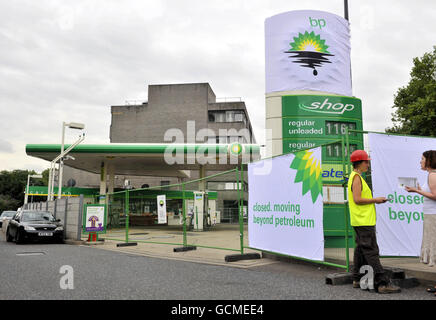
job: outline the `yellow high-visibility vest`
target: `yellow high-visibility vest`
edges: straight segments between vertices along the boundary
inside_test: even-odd
[[[348,197],[350,216],[350,222],[351,226],[374,226],[376,223],[376,215],[375,204],[369,204],[359,205],[354,202],[352,190],[351,189],[354,177],[358,175],[361,180],[362,188],[361,197],[367,199],[373,199],[371,190],[364,179],[356,172],[354,170],[350,175],[348,182]]]

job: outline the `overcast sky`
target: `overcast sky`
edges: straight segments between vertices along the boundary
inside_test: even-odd
[[[0,6],[0,170],[31,169],[41,173],[50,163],[25,155],[25,145],[33,143],[61,143],[62,121],[81,122],[86,125],[86,143],[109,143],[110,105],[124,104],[126,100],[147,100],[147,85],[152,84],[209,82],[217,97],[240,97],[245,101],[258,143],[264,143],[265,113],[265,75],[264,22],[266,18],[282,12],[305,9],[326,11],[343,16],[343,1],[241,0],[157,0],[127,1],[109,0],[97,1],[1,0]],[[414,58],[431,51],[436,42],[436,1],[404,0],[372,1],[349,1],[353,95],[362,99],[364,130],[382,131],[391,125],[393,97],[397,90],[408,83]],[[69,129],[66,136],[66,144],[75,141],[79,132]]]

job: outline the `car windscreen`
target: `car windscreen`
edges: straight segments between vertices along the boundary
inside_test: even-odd
[[[5,211],[1,214],[0,218],[8,217],[12,217],[18,212],[14,211]]]
[[[34,221],[42,221],[53,222],[56,220],[50,213],[44,212],[23,212],[22,217],[22,221],[27,221],[25,222]]]

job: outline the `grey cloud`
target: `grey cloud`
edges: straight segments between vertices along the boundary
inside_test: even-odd
[[[0,139],[0,153],[12,153],[14,152],[12,144],[2,139]]]
[[[61,121],[85,122],[87,135],[86,142],[101,143],[109,142],[110,105],[121,104],[126,100],[146,97],[148,84],[188,82],[209,82],[218,97],[241,97],[246,103],[258,142],[263,143],[265,116],[264,20],[268,17],[284,11],[306,9],[325,10],[342,16],[343,10],[341,1],[307,1],[301,3],[278,0],[271,2],[260,0],[209,1],[191,0],[178,1],[172,0],[142,1],[78,1],[72,2],[16,0],[0,2],[0,117],[5,120],[0,130],[0,136],[11,145],[7,160],[10,167],[23,163],[27,165],[33,161],[22,162],[23,152],[26,143],[59,143]],[[363,101],[364,125],[366,129],[382,131],[389,125],[393,95],[399,87],[407,84],[413,58],[430,50],[435,43],[433,34],[426,31],[435,29],[436,23],[434,18],[436,6],[433,2],[422,2],[419,6],[406,0],[382,2],[371,0],[363,3],[349,2],[352,39],[353,93]],[[35,160],[35,166],[40,166],[40,162]]]

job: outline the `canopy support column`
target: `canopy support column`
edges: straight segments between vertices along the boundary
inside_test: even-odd
[[[101,163],[100,182],[100,196],[99,203],[101,204],[105,204],[106,202],[106,198],[107,178],[107,165],[106,161],[102,161]]]

